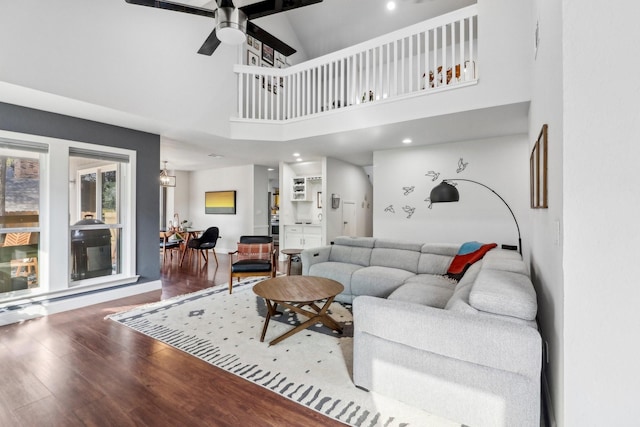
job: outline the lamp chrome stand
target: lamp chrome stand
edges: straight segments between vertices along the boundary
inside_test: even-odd
[[[513,211],[505,200],[495,191],[486,185],[476,181],[467,179],[444,179],[441,183],[432,189],[430,195],[430,203],[459,202],[459,193],[456,187],[448,182],[459,181],[470,182],[481,186],[487,189],[497,196],[505,205],[508,209],[516,225],[518,234],[518,250],[521,255],[522,253],[522,245],[520,229],[517,220]]]

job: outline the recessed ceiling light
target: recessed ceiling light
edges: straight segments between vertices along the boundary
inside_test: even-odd
[[[268,171],[274,171],[274,168],[268,168]]]
[[[301,158],[297,158],[297,159],[295,160],[299,162],[303,160]]]
[[[396,6],[396,5],[395,1],[388,1],[386,5],[387,10],[391,11],[395,10]]]
[[[402,140],[402,143],[407,144],[408,144],[412,143],[412,139],[408,138],[406,138]]]
[[[217,158],[222,158],[223,156],[218,154],[212,153],[207,155],[210,157]]]
[[[299,157],[300,155],[300,153],[296,153],[298,152],[294,153],[293,154],[294,157]]]

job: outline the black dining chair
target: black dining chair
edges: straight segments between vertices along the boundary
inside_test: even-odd
[[[181,252],[182,239],[176,240],[169,240],[169,238],[173,233],[169,231],[159,231],[160,243],[160,248],[162,252],[163,265],[166,260],[167,253],[170,253],[171,260],[173,260],[173,251]]]
[[[215,249],[217,241],[220,237],[218,227],[210,227],[199,237],[190,239],[188,243],[189,257],[189,263],[191,260],[191,253],[193,250],[198,251],[205,261],[205,266],[208,262],[208,251],[212,250],[216,263],[218,266],[218,261]],[[198,257],[198,264],[200,264],[200,257]]]

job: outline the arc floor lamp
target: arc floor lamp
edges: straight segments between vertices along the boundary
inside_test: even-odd
[[[431,190],[430,197],[430,203],[458,202],[460,198],[458,189],[449,182],[457,181],[470,182],[481,186],[487,189],[497,196],[505,205],[508,209],[516,225],[518,234],[518,250],[521,255],[522,253],[522,248],[521,235],[519,225],[513,211],[506,201],[495,191],[486,185],[476,181],[467,179],[444,179],[443,181]]]

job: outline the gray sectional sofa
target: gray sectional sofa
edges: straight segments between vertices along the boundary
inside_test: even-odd
[[[471,426],[540,426],[540,383],[542,347],[536,321],[537,307],[536,294],[521,256],[515,251],[492,249],[479,261],[472,265],[458,282],[444,276],[458,249],[458,245],[416,244],[383,239],[340,237],[330,246],[304,250],[301,255],[304,274],[331,278],[343,284],[346,289],[335,300],[353,303],[354,325],[354,351],[353,374],[356,386],[395,398],[434,414]]]

